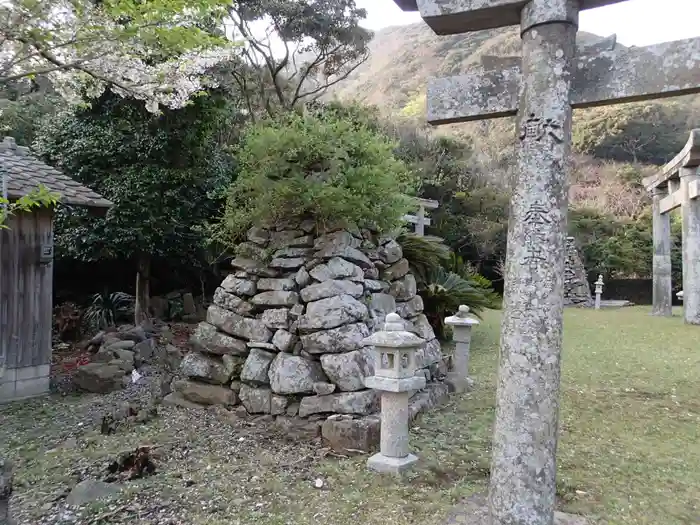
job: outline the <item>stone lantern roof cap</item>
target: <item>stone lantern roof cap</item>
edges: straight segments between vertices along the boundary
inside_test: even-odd
[[[391,313],[386,316],[386,322],[383,330],[375,333],[369,337],[364,339],[363,343],[366,345],[372,345],[376,347],[395,348],[417,348],[424,344],[425,340],[410,332],[406,331],[403,321],[399,315],[395,313]]]
[[[456,326],[469,326],[481,324],[479,320],[473,317],[468,306],[464,305],[460,305],[458,311],[455,315],[445,318],[445,323],[449,325]]]

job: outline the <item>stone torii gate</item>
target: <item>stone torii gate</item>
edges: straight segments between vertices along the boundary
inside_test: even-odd
[[[408,214],[403,216],[404,220],[415,225],[415,233],[419,236],[424,236],[425,226],[431,226],[431,219],[426,216],[426,209],[430,210],[439,208],[438,201],[420,198],[416,198],[415,201],[418,208],[416,215]]]
[[[653,301],[652,314],[658,316],[672,316],[671,241],[670,212],[680,206],[682,215],[683,291],[684,321],[689,324],[700,325],[700,176],[699,172],[700,160],[700,129],[691,130],[689,139],[682,151],[656,174],[643,180],[643,184],[653,197],[653,239],[654,245],[653,268]]]
[[[521,24],[522,58],[491,58],[465,75],[428,82],[428,120],[434,125],[514,115],[518,116],[517,179],[513,186],[510,208],[499,377],[488,511],[474,505],[454,522],[476,525],[552,525],[554,519],[556,462],[563,305],[563,285],[572,109],[700,92],[700,38],[644,48],[618,48],[612,43],[576,51],[578,11],[616,3],[625,0],[394,0],[404,10],[417,11],[437,35],[448,35]]]

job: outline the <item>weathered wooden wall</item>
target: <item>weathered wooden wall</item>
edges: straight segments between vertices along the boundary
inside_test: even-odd
[[[23,213],[9,218],[8,224],[9,228],[0,230],[0,360],[4,353],[6,360],[5,366],[9,369],[43,365],[49,364],[51,359],[52,305],[52,279],[53,263],[40,264],[40,255],[42,246],[53,246],[52,213],[46,209],[31,214]]]

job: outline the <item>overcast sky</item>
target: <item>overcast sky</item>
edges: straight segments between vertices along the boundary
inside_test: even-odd
[[[616,32],[618,41],[625,45],[649,45],[661,42],[700,36],[700,0],[629,0],[616,4],[582,12],[580,18],[580,30],[606,37]],[[420,16],[416,13],[406,13],[400,10],[392,0],[357,0],[357,5],[368,10],[368,16],[364,26],[374,30],[394,25],[403,25],[421,21]]]

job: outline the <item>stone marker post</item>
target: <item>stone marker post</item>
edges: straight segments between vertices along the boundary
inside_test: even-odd
[[[0,525],[11,525],[9,510],[9,501],[12,493],[13,471],[12,465],[8,460],[0,459]]]
[[[672,276],[671,253],[671,235],[670,214],[661,212],[661,201],[666,195],[666,191],[658,187],[653,190],[652,201],[652,218],[654,250],[653,255],[653,300],[652,315],[668,317],[672,316]]]
[[[600,311],[601,305],[601,298],[604,284],[603,277],[600,273],[597,280],[594,284],[595,286],[595,309]]]
[[[452,327],[455,346],[452,363],[452,369],[447,375],[447,382],[450,390],[459,393],[464,392],[470,388],[474,382],[468,377],[470,349],[472,326],[478,325],[480,322],[469,314],[469,308],[465,305],[460,305],[457,313],[453,316],[445,318],[445,323]]]
[[[412,333],[405,331],[403,321],[397,313],[391,313],[386,316],[386,323],[383,331],[377,332],[364,340],[364,344],[375,346],[375,375],[365,378],[365,386],[381,391],[381,407],[380,452],[369,458],[367,463],[368,469],[380,472],[398,474],[411,467],[419,458],[409,452],[408,444],[409,440],[409,414],[408,410],[409,392],[424,388],[426,383],[424,376],[415,376],[416,366],[416,351],[425,344],[424,340]]]
[[[425,207],[421,205],[417,213],[417,220],[415,228],[415,233],[419,236],[424,236],[425,226]]]
[[[408,214],[404,216],[404,220],[415,225],[414,231],[416,235],[423,237],[425,234],[425,225],[431,225],[431,219],[426,216],[426,209],[435,209],[439,207],[438,201],[419,198],[415,200],[418,207],[416,215]]]
[[[579,10],[595,8],[625,0],[394,0],[404,10],[419,10],[423,19],[438,35],[450,35],[521,24],[522,57],[487,57],[463,75],[429,81],[427,93],[428,121],[436,125],[517,115],[517,173],[511,193],[500,361],[487,522],[470,516],[466,522],[475,525],[553,525],[556,487],[556,458],[562,333],[564,256],[567,203],[567,166],[570,149],[572,107],[589,107],[700,92],[700,38],[643,47],[618,47],[614,38],[576,51],[575,41]]]

